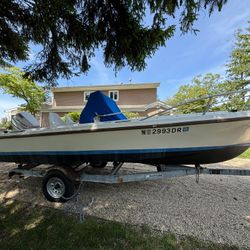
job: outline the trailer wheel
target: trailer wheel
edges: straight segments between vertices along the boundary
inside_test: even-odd
[[[58,170],[53,170],[49,172],[48,172],[45,176],[42,183],[42,189],[43,193],[47,200],[51,201],[52,202],[66,202],[74,194],[75,190],[75,186],[73,182],[68,178],[66,176],[64,173]]]
[[[90,162],[90,165],[94,168],[104,168],[107,164],[107,162],[104,162],[101,161],[97,162]]]

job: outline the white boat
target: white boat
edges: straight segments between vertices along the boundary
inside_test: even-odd
[[[9,172],[9,177],[16,176],[43,177],[42,188],[44,196],[50,201],[65,202],[79,194],[74,189],[82,182],[118,183],[136,181],[154,180],[195,174],[198,183],[200,173],[206,174],[239,175],[250,176],[250,171],[246,169],[212,169],[201,167],[200,164],[225,161],[237,156],[246,150],[250,145],[250,111],[232,112],[205,112],[196,114],[165,116],[151,117],[135,120],[128,120],[120,111],[114,102],[100,93],[92,93],[79,121],[84,124],[71,124],[71,120],[66,124],[53,114],[50,128],[39,128],[37,122],[29,115],[25,113],[18,114],[13,120],[13,126],[17,131],[8,131],[0,133],[0,161],[19,163],[17,167]],[[130,162],[145,163],[157,166],[157,171],[132,173],[128,174],[118,172],[124,162]],[[113,167],[110,172],[91,173],[92,167],[104,167],[108,161],[113,162]],[[49,163],[45,167],[40,169],[38,165]],[[182,164],[194,164],[195,168],[188,166]]]
[[[161,164],[199,164],[220,162],[236,157],[246,150],[250,145],[250,111],[243,111],[239,112],[212,112],[204,114],[196,114],[165,116],[154,117],[146,119],[105,121],[105,122],[96,121],[91,123],[62,125],[57,127],[47,128],[37,128],[0,134],[0,161],[9,162],[14,162],[24,164],[44,164],[42,163],[71,165],[89,162],[131,162],[146,163],[154,165]]]

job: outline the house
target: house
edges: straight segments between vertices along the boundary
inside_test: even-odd
[[[42,126],[48,126],[48,116],[49,112],[53,112],[57,113],[61,117],[70,112],[81,112],[88,100],[90,94],[95,91],[102,91],[106,95],[113,99],[117,104],[122,111],[134,112],[139,114],[139,116],[147,116],[164,109],[169,108],[166,104],[162,102],[157,100],[157,89],[160,84],[158,83],[142,83],[138,84],[128,84],[108,85],[86,86],[64,87],[58,87],[52,89],[52,103],[43,105],[41,112],[41,122]]]
[[[19,111],[20,113],[19,107],[15,107],[13,108],[12,108],[5,110],[6,117],[7,121],[11,121],[12,117],[15,116]]]

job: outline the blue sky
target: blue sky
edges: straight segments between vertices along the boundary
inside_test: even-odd
[[[209,17],[208,13],[203,10],[200,14],[199,20],[195,23],[194,28],[201,30],[195,35],[191,33],[182,36],[178,30],[173,37],[167,41],[166,46],[159,49],[152,58],[147,60],[147,68],[141,72],[131,72],[128,68],[124,68],[115,75],[113,69],[104,67],[102,57],[102,52],[98,51],[95,58],[91,60],[91,68],[88,74],[78,77],[74,77],[69,80],[59,79],[59,86],[95,85],[104,84],[131,83],[156,82],[160,82],[160,86],[158,90],[158,96],[162,101],[173,95],[178,89],[180,85],[189,83],[192,78],[200,74],[213,73],[225,74],[225,64],[228,60],[233,46],[234,36],[235,31],[239,28],[245,28],[250,20],[250,0],[228,0],[228,2],[224,7],[221,12],[215,12]],[[4,116],[4,110],[14,107],[24,102],[16,98],[0,93],[0,118]],[[16,65],[20,67],[24,64],[20,63]]]

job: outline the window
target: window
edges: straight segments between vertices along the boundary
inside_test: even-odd
[[[119,99],[119,91],[117,90],[113,91],[109,91],[109,97],[115,101],[118,101]]]
[[[93,91],[85,91],[84,94],[84,102],[87,102],[90,95]]]

